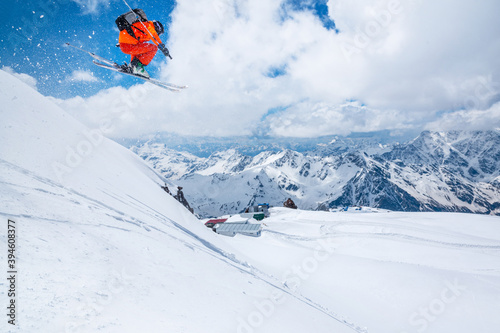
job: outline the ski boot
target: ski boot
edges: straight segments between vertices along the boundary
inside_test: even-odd
[[[146,67],[136,58],[135,58],[131,61],[130,66],[130,72],[135,75],[139,75],[148,78],[150,78],[150,76],[146,71],[144,67]]]

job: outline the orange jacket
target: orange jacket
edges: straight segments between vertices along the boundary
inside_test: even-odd
[[[137,44],[140,42],[144,42],[151,41],[157,45],[162,42],[156,31],[152,22],[148,21],[149,22],[137,22],[132,25],[132,29],[136,37],[136,38],[132,37],[126,30],[121,30],[119,37],[119,43],[132,44]],[[148,29],[151,35],[146,31],[145,32],[144,25]],[[153,35],[154,39],[150,36]]]

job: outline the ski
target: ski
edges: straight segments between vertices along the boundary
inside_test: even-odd
[[[123,74],[139,78],[147,82],[149,82],[155,85],[173,92],[179,92],[182,90],[187,88],[187,86],[182,86],[164,82],[159,80],[154,79],[131,73],[127,71],[120,65],[115,62],[110,61],[94,53],[73,45],[67,42],[66,45],[81,51],[89,55],[94,58],[93,63],[99,67],[114,71]]]
[[[164,82],[154,79],[131,73],[124,70],[120,65],[116,64],[111,65],[94,60],[93,63],[99,67],[114,71],[123,74],[139,78],[147,82],[151,83],[155,85],[173,92],[180,92],[181,90],[186,88],[186,86],[179,86]]]

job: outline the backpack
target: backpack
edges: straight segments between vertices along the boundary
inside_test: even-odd
[[[132,28],[132,24],[142,21],[143,22],[148,22],[146,15],[142,9],[137,8],[132,11],[130,11],[119,16],[115,21],[117,26],[120,31],[126,30],[128,34],[135,38],[136,38],[135,34]]]

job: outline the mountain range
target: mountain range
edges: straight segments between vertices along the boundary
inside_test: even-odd
[[[289,197],[302,209],[323,210],[347,206],[367,206],[398,211],[440,211],[500,214],[500,130],[471,132],[461,131],[439,132],[424,131],[414,139],[404,143],[374,144],[372,140],[352,142],[341,138],[318,144],[311,150],[301,152],[289,149],[277,151],[263,151],[253,156],[241,153],[237,148],[216,152],[207,157],[201,157],[171,149],[164,143],[146,143],[130,148],[169,180],[184,187],[186,196],[196,212],[205,217],[241,212],[248,206],[264,202],[278,207]]]

